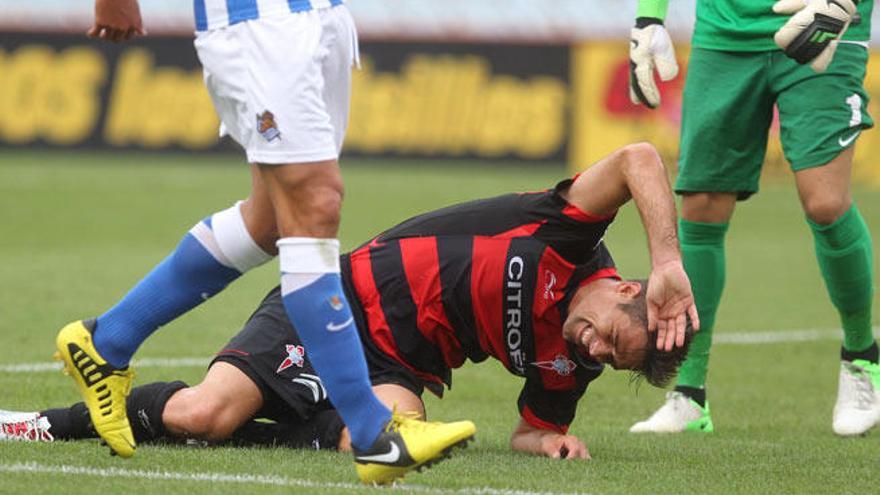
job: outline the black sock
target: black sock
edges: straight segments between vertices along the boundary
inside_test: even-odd
[[[41,415],[47,418],[50,424],[49,433],[57,440],[76,440],[93,438],[97,438],[98,436],[93,427],[90,419],[88,410],[83,402],[75,404],[68,408],[51,409],[39,412]]]
[[[852,362],[857,359],[870,361],[869,362],[877,364],[880,359],[880,350],[876,341],[872,345],[866,349],[861,351],[849,351],[842,347],[841,348],[841,360]]]
[[[248,421],[231,435],[229,442],[239,446],[282,446],[301,449],[328,450],[337,450],[339,442],[344,425],[338,413],[333,409],[319,411],[307,421],[294,423],[267,423],[255,421]]]
[[[188,386],[183,381],[174,382],[158,382],[133,388],[130,395],[127,399],[127,412],[135,440],[139,443],[162,439],[166,432],[162,419],[162,415],[165,405],[174,393]],[[79,402],[68,408],[49,409],[39,413],[48,419],[50,426],[49,432],[57,440],[74,440],[94,438],[98,438],[91,421],[88,410],[83,402]]]
[[[162,414],[168,401],[174,393],[189,386],[180,380],[173,382],[157,382],[133,388],[126,402],[129,421],[136,442],[140,443],[165,439],[166,430],[162,421]]]
[[[705,408],[706,398],[706,393],[705,388],[700,388],[684,386],[676,386],[674,390],[680,392],[691,399],[698,403],[701,407]]]

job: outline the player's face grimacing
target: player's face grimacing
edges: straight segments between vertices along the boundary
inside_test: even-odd
[[[569,315],[563,325],[563,336],[565,340],[577,346],[578,350],[595,361],[610,365],[616,369],[632,369],[640,365],[645,358],[648,344],[647,329],[639,322],[630,317],[619,305],[629,303],[639,292],[641,285],[637,282],[601,279],[584,286],[574,297],[569,308]]]

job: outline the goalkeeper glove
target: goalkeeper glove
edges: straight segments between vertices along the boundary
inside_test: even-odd
[[[630,68],[629,91],[631,101],[635,104],[643,104],[652,109],[660,105],[660,94],[654,79],[653,73],[655,68],[661,80],[666,81],[673,79],[678,73],[678,67],[672,43],[668,33],[659,18],[641,17],[636,20],[636,26],[631,30],[630,49]]]
[[[790,57],[802,64],[809,63],[815,72],[824,72],[830,63],[839,41],[856,15],[856,6],[860,0],[779,0],[773,6],[773,11],[778,14],[794,14],[774,35],[775,43]]]

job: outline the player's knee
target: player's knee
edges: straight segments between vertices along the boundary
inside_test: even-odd
[[[725,192],[696,192],[683,195],[682,202],[682,219],[692,222],[719,223],[726,223],[730,221],[736,204],[736,194]]]
[[[182,390],[169,401],[163,414],[163,421],[168,430],[179,436],[204,440],[220,440],[229,436],[236,426],[225,425],[224,417],[225,407],[221,403],[202,397],[195,388]]]
[[[650,142],[639,142],[626,145],[623,149],[625,152],[635,157],[656,157],[658,153],[655,147]]]
[[[803,205],[806,216],[812,221],[821,225],[829,225],[833,223],[849,209],[852,200],[847,196],[839,196],[827,194],[821,195],[814,195],[803,200]]]
[[[341,211],[343,196],[341,186],[338,189],[332,186],[328,186],[316,188],[310,198],[308,206],[313,216],[317,217],[316,222],[329,225],[338,225],[341,215]]]
[[[626,160],[639,165],[652,165],[662,163],[659,159],[659,155],[655,147],[651,144],[647,142],[639,142],[626,145],[620,150]]]
[[[232,425],[226,418],[225,409],[221,404],[214,402],[205,402],[194,405],[186,415],[189,431],[195,437],[204,440],[215,441],[227,438],[235,429],[239,425]]]
[[[282,238],[291,235],[289,231],[294,224],[305,230],[296,235],[335,232],[340,221],[344,188],[339,174],[316,172],[303,179],[288,191],[293,201],[289,203],[290,210],[279,214],[279,233]]]
[[[416,413],[420,419],[424,420],[426,417],[424,405],[420,397],[402,385],[391,383],[373,385],[373,390],[378,399],[388,407],[401,412],[409,412]]]

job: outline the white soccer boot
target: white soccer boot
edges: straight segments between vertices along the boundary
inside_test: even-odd
[[[50,425],[48,419],[42,416],[37,412],[20,412],[0,410],[0,441],[52,442],[55,438],[49,433]]]
[[[851,362],[842,361],[840,369],[838,395],[833,414],[833,430],[836,434],[844,436],[860,435],[865,433],[880,422],[880,365],[864,360],[855,360]]]
[[[701,407],[697,402],[678,391],[669,391],[666,395],[666,402],[649,419],[634,424],[629,431],[636,433],[648,432],[663,433],[674,433],[688,431],[700,431],[709,433],[714,431],[714,426],[710,416],[709,405],[707,400],[705,407]]]

